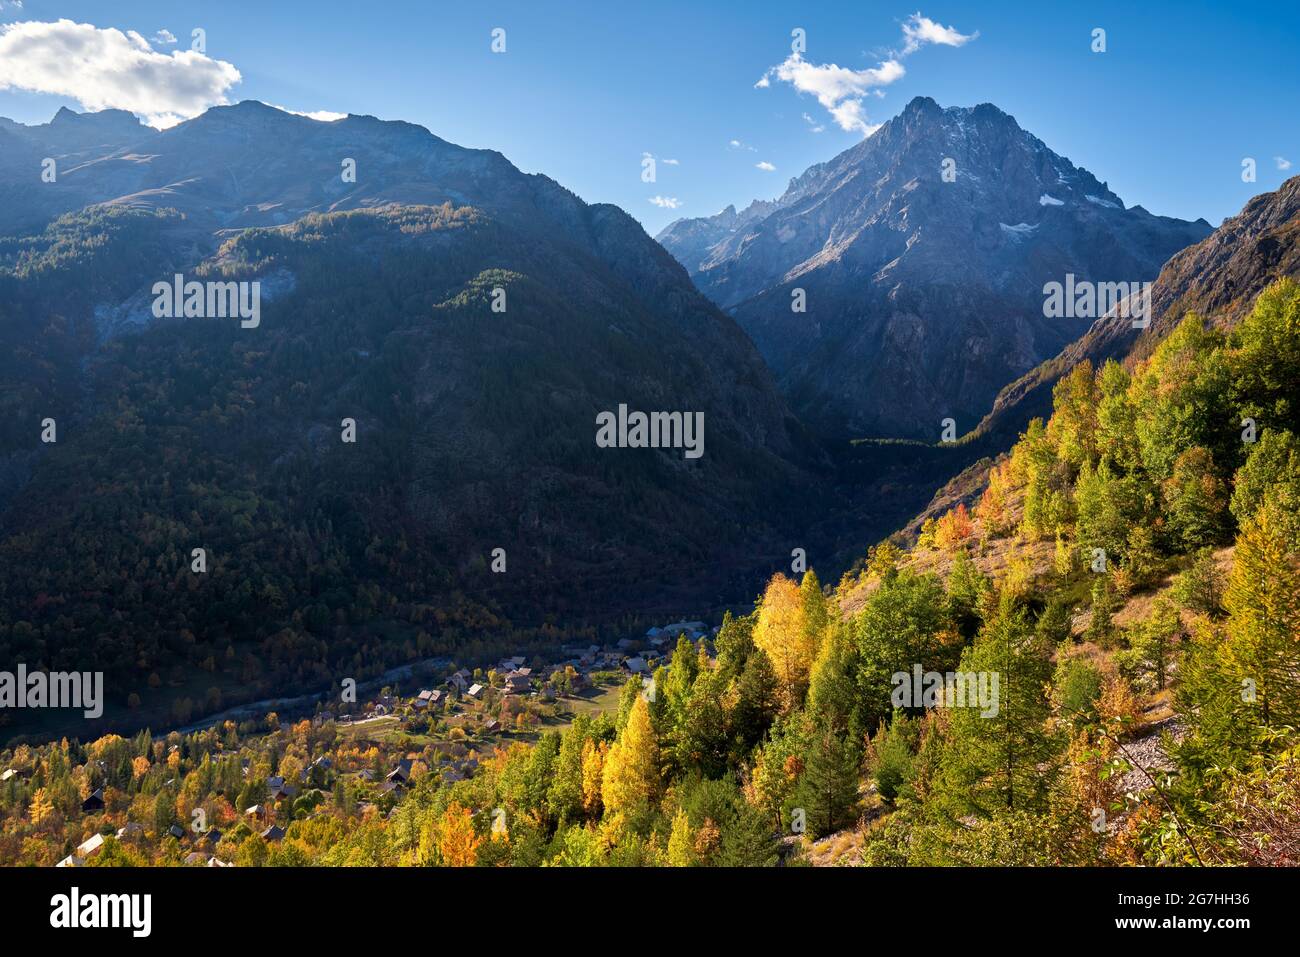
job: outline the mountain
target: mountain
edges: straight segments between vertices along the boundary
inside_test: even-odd
[[[46,184],[6,178],[5,188],[35,195],[23,215],[0,218],[0,569],[0,658],[42,666],[105,671],[114,707],[137,694],[148,710],[171,696],[232,700],[368,674],[419,655],[471,653],[526,627],[541,641],[615,617],[709,609],[752,588],[799,529],[805,501],[818,501],[823,455],[788,411],[754,346],[736,324],[695,290],[683,268],[616,206],[590,205],[545,176],[523,174],[498,153],[450,145],[417,125],[356,116],[326,124],[246,102],[213,110],[167,131],[126,134],[119,119],[74,121],[110,137]],[[261,320],[251,329],[232,319],[154,319],[155,284],[179,273],[187,280],[261,283]],[[620,408],[702,415],[704,450],[598,447],[597,415]],[[42,127],[0,130],[44,155],[66,118]],[[207,572],[191,571],[193,548],[207,549]],[[57,421],[57,442],[39,441],[45,418]],[[343,420],[356,421],[356,443],[343,442]],[[505,571],[491,568],[496,548],[505,549]]]
[[[700,290],[735,317],[764,355],[795,411],[833,433],[936,439],[942,418],[953,417],[962,433],[981,419],[1002,386],[1052,356],[1088,329],[1091,319],[1045,319],[1043,286],[1072,274],[1079,280],[1125,282],[1152,280],[1168,257],[1211,232],[1208,224],[1151,215],[1139,206],[1127,207],[1101,180],[1060,156],[991,104],[946,109],[920,96],[869,138],[793,179],[780,199],[737,214],[731,207],[713,218],[675,221],[656,238],[686,266]],[[793,311],[792,296],[804,289],[807,312]]]
[[[974,431],[976,436],[1014,439],[1030,418],[1050,413],[1052,387],[1060,377],[1085,359],[1098,368],[1107,360],[1146,356],[1191,310],[1230,328],[1248,312],[1260,292],[1279,277],[1300,278],[1300,176],[1289,179],[1275,191],[1253,197],[1237,216],[1228,219],[1206,239],[1177,253],[1163,268],[1151,287],[1151,323],[1141,332],[1113,313],[1097,320],[1084,335],[1049,360],[1005,387],[999,394],[991,410]]]

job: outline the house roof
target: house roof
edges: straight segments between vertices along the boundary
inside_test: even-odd
[[[102,847],[104,843],[104,836],[101,834],[95,834],[76,848],[76,855],[85,858],[90,856],[99,851]]]

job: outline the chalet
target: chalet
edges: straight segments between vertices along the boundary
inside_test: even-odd
[[[79,858],[74,855],[69,855],[58,862],[54,867],[81,867],[85,865],[84,859]]]
[[[500,731],[501,725],[499,721],[495,719],[490,719],[484,726],[484,730],[490,733],[494,733]]]
[[[405,790],[403,783],[400,781],[393,781],[391,780],[380,786],[379,791],[379,795],[386,795],[391,793],[400,796]]]
[[[524,668],[523,670],[510,673],[504,678],[503,693],[508,695],[525,693],[531,689],[531,680],[529,674],[523,673],[529,670]]]
[[[92,857],[101,851],[105,840],[103,834],[95,834],[76,848],[74,855],[84,861]]]
[[[477,700],[481,698],[483,690],[483,685],[476,683],[469,687],[467,694],[470,698]]]
[[[0,783],[6,783],[11,780],[17,778],[22,778],[27,777],[30,772],[25,769],[8,768],[2,773],[0,773]]]
[[[439,690],[426,689],[421,690],[413,702],[413,706],[417,709],[422,709],[439,704],[443,696],[443,692]]]
[[[272,825],[262,831],[260,836],[266,841],[277,842],[282,841],[286,834],[285,830],[277,825]]]
[[[245,814],[257,820],[265,820],[267,817],[267,810],[264,805],[256,804],[246,809]]]
[[[449,687],[453,688],[459,693],[464,693],[470,684],[471,675],[467,672],[462,670],[454,673],[448,678],[446,683]]]
[[[373,782],[376,776],[374,771],[370,769],[363,769],[355,773],[359,780],[367,782]]]
[[[276,789],[268,789],[268,800],[276,802],[292,798],[297,795],[299,789],[295,786],[282,783]]]
[[[86,800],[82,802],[81,808],[83,812],[91,813],[104,810],[105,806],[104,797],[102,788],[98,788],[90,794]]]
[[[187,855],[184,859],[184,865],[191,866],[202,865],[206,867],[208,856],[200,852],[195,851]]]
[[[638,657],[632,657],[623,661],[623,666],[629,672],[633,674],[640,674],[648,671],[648,667],[644,658]]]
[[[402,759],[397,764],[386,776],[389,782],[403,784],[407,783],[410,779],[413,763],[411,759]]]
[[[235,864],[222,861],[214,856],[208,859],[206,867],[232,867],[236,865]]]
[[[167,829],[167,833],[178,841],[184,839],[185,835],[185,831],[178,825],[173,825]]]
[[[120,841],[134,838],[143,837],[145,830],[142,824],[134,822],[129,822],[116,832],[116,838]]]
[[[202,838],[202,842],[209,844],[214,847],[220,842],[223,836],[222,832],[214,827],[207,832]]]
[[[268,792],[274,792],[284,787],[285,785],[285,779],[280,776],[273,776],[267,779]]]

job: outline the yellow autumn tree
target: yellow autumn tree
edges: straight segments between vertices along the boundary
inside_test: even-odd
[[[637,696],[625,727],[605,758],[602,781],[602,797],[606,810],[611,813],[632,812],[645,808],[658,794],[661,782],[660,753],[647,702],[644,696]]]
[[[582,781],[582,804],[585,811],[593,817],[599,817],[602,805],[603,772],[609,748],[608,742],[598,742],[588,738],[583,744],[581,773]]]
[[[808,605],[799,586],[782,574],[776,574],[769,582],[765,590],[753,636],[756,645],[766,653],[778,678],[782,712],[787,714],[798,706],[806,692],[813,663],[816,657],[819,636],[808,618]]]
[[[1227,638],[1218,649],[1226,672],[1236,679],[1251,679],[1257,688],[1259,712],[1263,725],[1300,725],[1300,687],[1295,680],[1300,671],[1300,572],[1297,568],[1297,556],[1290,548],[1286,526],[1287,513],[1279,495],[1269,495],[1260,509],[1244,525],[1238,537],[1233,569],[1225,592],[1224,605],[1228,611]]]
[[[693,866],[698,863],[695,851],[695,839],[687,815],[684,810],[679,809],[674,817],[667,848],[668,865],[672,867],[686,867]]]

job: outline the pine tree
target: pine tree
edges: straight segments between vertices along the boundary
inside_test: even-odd
[[[984,675],[991,689],[992,676],[997,675],[996,709],[977,706],[950,708],[949,746],[943,757],[940,788],[944,802],[959,815],[972,811],[986,817],[1000,810],[1013,811],[1043,807],[1052,777],[1051,763],[1060,748],[1045,726],[1051,710],[1047,691],[1052,673],[1050,647],[1032,631],[1025,613],[1004,597],[995,616],[975,644],[963,656],[960,670],[965,674]]]
[[[809,833],[817,838],[853,824],[858,817],[860,776],[858,750],[845,735],[830,728],[820,728],[814,735],[808,752],[806,765],[795,792],[794,803],[805,811]]]

